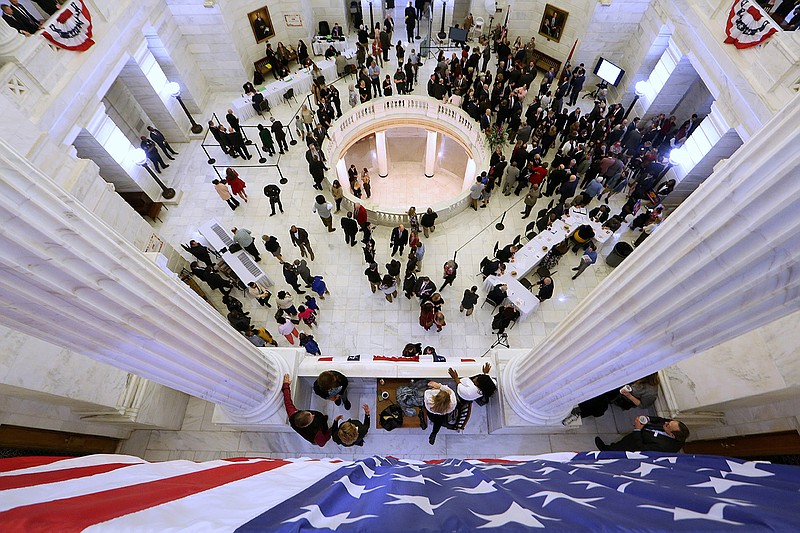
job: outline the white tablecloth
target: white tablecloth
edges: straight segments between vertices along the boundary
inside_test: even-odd
[[[516,278],[511,275],[507,272],[502,276],[488,276],[484,282],[484,289],[488,291],[498,284],[507,284],[507,297],[505,301],[512,304],[520,313],[520,320],[524,320],[538,308],[540,302],[533,293],[524,287]]]
[[[315,39],[312,43],[312,50],[315,56],[324,55],[329,46],[333,45],[336,50],[343,53],[347,49],[348,45],[346,40],[344,41],[334,40],[336,41],[318,40]]]
[[[576,230],[578,226],[585,224],[591,225],[595,232],[595,236],[593,240],[601,244],[607,241],[611,237],[612,232],[602,229],[602,224],[589,219],[588,214],[583,211],[579,211],[567,215],[556,221],[550,229],[546,229],[541,232],[533,239],[521,247],[515,254],[514,261],[506,264],[507,274],[516,273],[517,279],[526,276],[544,257],[549,249],[562,241]]]
[[[283,96],[288,89],[293,88],[299,102],[312,87],[312,77],[309,69],[301,69],[300,71],[292,74],[284,79],[275,81],[259,89],[272,108],[280,105],[283,101]],[[252,105],[252,99],[248,96],[242,96],[232,101],[232,108],[242,122],[257,115]],[[327,83],[329,83],[338,78],[336,71],[335,61],[331,59],[317,62]]]

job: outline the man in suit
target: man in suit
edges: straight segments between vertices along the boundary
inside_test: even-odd
[[[23,35],[28,36],[36,32],[39,28],[39,24],[32,17],[28,17],[18,11],[13,9],[11,5],[4,4],[2,7],[4,21],[12,28],[16,30]]]
[[[170,165],[165,164],[153,141],[141,135],[141,138],[140,146],[145,152],[147,158],[153,165],[157,173],[160,173],[159,164],[164,168],[168,168]]]
[[[55,0],[33,0],[38,6],[50,16],[51,16],[55,13],[61,8],[61,4],[56,2]]]
[[[341,219],[341,226],[345,235],[345,240],[346,244],[350,244],[351,247],[356,245],[356,238],[358,230],[358,225],[357,221],[353,217],[353,212],[347,212],[347,215]]]
[[[340,27],[338,23],[334,23],[334,27],[331,30],[331,36],[335,38],[339,38],[343,37],[343,30],[341,26]]]
[[[278,144],[280,154],[284,154],[288,149],[288,145],[286,141],[286,134],[283,125],[279,120],[275,120],[274,117],[270,117],[271,124],[270,128],[274,137]]]
[[[541,280],[534,285],[539,285],[539,292],[535,295],[540,302],[542,302],[552,297],[554,290],[554,285],[553,281],[550,277],[546,277]]]
[[[313,250],[310,244],[308,233],[305,229],[292,225],[289,231],[291,239],[293,245],[300,248],[301,256],[305,258],[307,253],[312,262],[315,258]]]
[[[241,133],[241,128],[239,118],[234,114],[232,109],[227,109],[226,119],[229,124],[231,128],[240,133]]]
[[[236,130],[235,128],[231,128],[226,132],[229,143],[234,154],[239,153],[244,158],[250,160],[252,156],[247,149],[245,141],[240,130]],[[225,128],[222,126],[221,130]]]
[[[685,424],[679,421],[657,417],[650,417],[644,424],[637,416],[634,420],[635,429],[616,443],[606,444],[599,437],[595,438],[595,443],[600,451],[651,451],[671,453],[676,453],[682,448],[690,433]]]
[[[208,123],[208,128],[224,153],[228,155],[230,151],[227,135],[220,130],[220,126],[216,125],[211,119]]]
[[[174,155],[178,155],[166,140],[163,134],[159,130],[152,126],[148,126],[147,128],[150,133],[150,138],[161,148],[164,153],[169,159],[174,160],[174,159],[170,154]]]
[[[409,234],[402,224],[401,224],[392,230],[390,240],[390,244],[392,247],[392,257],[399,251],[402,257],[405,245],[408,243]]]
[[[405,22],[407,33],[407,41],[411,44],[414,40],[414,31],[418,17],[417,14],[417,10],[413,6],[410,1],[407,7],[406,7],[404,12],[405,18]]]
[[[436,291],[436,287],[434,283],[427,276],[423,276],[418,279],[414,287],[413,291],[416,296],[423,302],[429,300]]]

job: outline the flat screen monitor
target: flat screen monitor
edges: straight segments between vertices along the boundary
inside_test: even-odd
[[[460,42],[466,42],[468,37],[469,31],[465,29],[453,27],[449,27],[449,39],[453,41]]]
[[[625,72],[623,69],[607,60],[602,57],[600,57],[593,72],[604,81],[614,86],[618,84]]]

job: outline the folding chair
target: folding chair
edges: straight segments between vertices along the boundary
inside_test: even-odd
[[[295,101],[296,104],[297,102],[293,88],[289,88],[283,95],[283,99],[287,104],[289,100],[290,99],[291,99]]]
[[[492,313],[493,313],[500,304],[495,302],[492,300],[487,296],[481,306],[482,309],[487,302],[493,306]]]

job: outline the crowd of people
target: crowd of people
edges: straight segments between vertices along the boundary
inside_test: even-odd
[[[420,379],[406,386],[397,387],[395,394],[397,404],[379,414],[379,421],[382,427],[390,431],[403,424],[403,416],[419,417],[421,429],[427,429],[429,419],[433,427],[428,441],[432,446],[441,427],[453,428],[452,418],[459,407],[474,401],[480,405],[485,405],[498,388],[489,374],[492,365],[485,363],[481,373],[469,378],[461,378],[453,368],[447,370],[453,382],[454,387],[431,380]],[[364,420],[352,419],[341,422],[345,415],[337,415],[332,424],[328,424],[328,416],[320,411],[297,409],[292,401],[290,388],[291,376],[285,373],[282,388],[285,409],[292,429],[310,443],[322,447],[330,440],[343,447],[362,446],[369,430],[371,410],[369,404],[363,404]],[[335,370],[321,372],[311,387],[314,394],[349,412],[352,407],[348,395],[349,379],[343,374]]]
[[[541,197],[551,198],[546,209],[539,210],[532,223],[540,232],[573,209],[587,209],[589,217],[615,232],[625,222],[642,232],[635,245],[656,229],[664,215],[659,201],[675,187],[674,181],[664,181],[669,150],[681,145],[700,123],[696,114],[679,125],[675,117],[658,116],[644,123],[637,117],[628,123],[622,105],[607,102],[606,93],[598,90],[591,112],[583,114],[577,103],[586,80],[585,65],[565,66],[559,78],[551,69],[534,90],[530,90],[538,74],[533,60],[534,40],[509,42],[505,29],[498,25],[473,48],[467,43],[447,60],[442,51],[426,88],[427,95],[463,109],[486,131],[500,128],[514,145],[509,154],[500,147],[490,157],[489,168],[479,174],[470,190],[473,210],[487,207],[494,192],[523,197],[522,219],[531,217]],[[381,269],[372,225],[362,204],[356,203],[343,211],[344,185],[335,179],[326,198],[325,174],[329,169],[323,147],[332,123],[342,115],[338,90],[323,80],[315,78],[312,93],[316,110],[304,103],[293,120],[297,136],[306,143],[305,155],[313,188],[320,191],[311,207],[329,234],[341,227],[346,246],[362,245],[367,280],[373,294],[380,292],[389,305],[396,301],[399,293],[419,304],[419,326],[425,330],[440,332],[447,326],[442,291],[456,279],[459,264],[450,259],[441,266],[441,287],[422,271],[427,240],[436,228],[437,213],[428,207],[423,214],[410,207],[406,222],[392,229],[388,243],[389,260]],[[212,264],[208,251],[196,250],[200,243],[190,242],[193,274],[222,292],[230,323],[256,346],[278,345],[276,338],[263,327],[255,327],[241,302],[230,293],[237,286],[264,308],[275,304],[278,332],[291,346],[298,342],[311,356],[323,353],[312,334],[320,313],[319,301],[329,292],[322,276],[313,276],[306,260],[315,261],[307,230],[294,225],[289,231],[292,244],[300,250],[301,259],[285,260],[277,237],[264,234],[263,248],[279,262],[288,289],[278,290],[271,304],[272,290],[253,282],[245,288],[222,262]],[[358,81],[349,87],[349,103],[354,107],[373,98],[413,91],[423,60],[412,47],[408,58],[402,41],[391,47],[393,22],[389,17],[377,27],[372,43],[359,32],[356,73]],[[364,442],[370,409],[365,405],[365,422],[350,420],[329,428],[323,414],[292,410],[293,427],[310,442],[330,438],[345,445]],[[541,264],[550,269],[571,249],[578,255],[573,280],[598,260],[592,227],[585,224],[547,253]],[[209,122],[211,133],[229,156],[249,158],[246,135],[231,109],[226,116],[229,128]],[[496,304],[491,329],[502,334],[520,318],[519,310],[506,299],[505,285],[494,286],[486,300]],[[219,196],[235,209],[248,200],[245,182],[233,168],[226,169],[225,177],[213,182]],[[260,146],[270,155],[287,152],[286,126],[273,118],[269,127],[258,124]],[[370,170],[352,165],[348,170],[348,193],[358,201],[372,196]],[[516,241],[498,249],[480,268],[483,275],[501,274],[521,245]],[[652,419],[635,426],[641,435],[650,430],[682,442],[689,431],[673,422]],[[434,383],[428,396],[442,396],[439,407],[425,405],[432,421],[460,400],[447,385]],[[478,286],[471,286],[461,296],[458,309],[469,317],[479,301]],[[555,284],[551,276],[543,276],[532,289],[541,302],[553,297]],[[259,262],[260,256],[249,231],[234,228],[237,242]],[[279,186],[270,183],[264,188],[274,217],[278,208],[283,213]],[[380,70],[388,66],[390,48],[394,48],[398,70],[392,77]],[[623,192],[628,198],[614,216],[608,201]],[[581,403],[581,410],[570,416],[591,416],[591,411]],[[245,93],[255,93],[252,85],[244,84]],[[490,70],[491,57],[496,57],[496,70]],[[629,446],[631,440],[609,446]],[[305,300],[297,304],[294,293]],[[340,395],[348,411],[346,395]],[[309,287],[317,296],[305,294]]]

